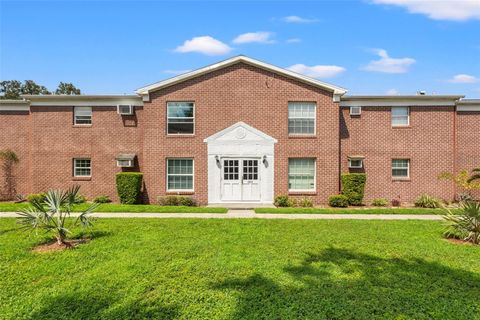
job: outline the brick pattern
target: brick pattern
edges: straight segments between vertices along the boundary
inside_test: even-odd
[[[341,108],[332,100],[332,93],[243,63],[239,63],[214,72],[153,92],[150,101],[135,109],[135,116],[119,116],[115,107],[93,107],[93,124],[89,126],[73,126],[73,107],[32,107],[30,112],[0,112],[0,149],[10,148],[18,154],[20,162],[15,169],[17,192],[23,194],[42,191],[52,188],[65,188],[77,184],[82,186],[81,192],[90,198],[99,195],[107,195],[116,201],[115,174],[123,169],[116,167],[115,156],[120,153],[137,153],[136,167],[129,171],[144,171],[144,202],[155,202],[158,196],[166,195],[166,159],[171,158],[193,158],[195,162],[194,196],[200,204],[207,204],[207,145],[202,141],[207,137],[241,120],[277,139],[275,147],[274,194],[288,194],[288,158],[307,157],[316,158],[316,192],[304,194],[289,193],[295,197],[309,196],[318,204],[326,203],[329,195],[337,193],[340,186],[339,173],[348,171],[347,155],[365,155],[365,167],[362,171],[367,172],[366,203],[377,197],[399,200],[404,203],[411,203],[418,195],[425,193],[451,200],[456,191],[452,183],[436,179],[440,172],[477,166],[480,152],[479,113],[455,113],[454,107],[411,107],[411,125],[407,128],[391,128],[390,107],[364,107],[360,117],[350,117],[348,108]],[[288,101],[313,101],[317,103],[316,122],[316,135],[312,137],[293,137],[288,135]],[[166,105],[168,101],[195,101],[195,134],[191,136],[170,136],[166,134]],[[408,158],[411,162],[411,178],[405,181],[391,180],[391,158]],[[92,158],[92,179],[74,179],[72,172],[72,159],[78,157]]]

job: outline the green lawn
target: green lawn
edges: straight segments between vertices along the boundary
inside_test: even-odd
[[[99,212],[147,212],[170,213],[226,213],[228,209],[224,208],[204,207],[169,206],[151,205],[129,205],[109,203],[110,204],[102,204],[94,211]],[[0,202],[0,212],[14,212],[25,208],[30,205],[27,203]],[[79,204],[74,207],[74,211],[81,211],[86,209],[90,204]]]
[[[45,240],[42,236],[17,231],[14,219],[0,219],[0,319],[265,319],[480,319],[480,247],[453,244],[442,239],[443,223],[428,221],[293,220],[143,219],[119,219],[97,220],[95,239],[75,249],[62,252],[34,253],[29,249]]]
[[[277,208],[256,208],[255,211],[257,213],[278,213],[307,214],[441,214],[445,214],[445,210],[441,209],[415,208],[345,208],[310,208],[288,207],[281,207]]]

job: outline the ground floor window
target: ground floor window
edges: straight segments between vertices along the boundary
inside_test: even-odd
[[[290,158],[288,165],[289,189],[293,191],[315,191],[315,159],[311,158]]]
[[[392,159],[392,177],[397,178],[408,178],[409,176],[410,159]]]
[[[90,177],[91,175],[91,159],[87,159],[84,158],[80,159],[74,159],[74,176],[77,177]]]
[[[193,159],[167,159],[167,191],[193,191]]]

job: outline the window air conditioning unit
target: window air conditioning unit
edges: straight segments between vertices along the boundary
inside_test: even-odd
[[[359,106],[354,106],[350,107],[350,115],[353,116],[357,116],[361,115],[361,107]]]
[[[348,159],[348,167],[352,169],[361,169],[363,166],[363,159],[359,158],[352,158]]]
[[[134,109],[132,105],[117,105],[117,113],[121,115],[133,115],[133,109]]]
[[[117,167],[133,167],[133,160],[123,160],[117,159]]]

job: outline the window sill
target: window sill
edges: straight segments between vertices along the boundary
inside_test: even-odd
[[[289,134],[288,138],[295,139],[315,139],[318,137],[315,135],[310,135],[304,134],[306,135],[296,134]]]
[[[412,180],[409,178],[392,178],[392,181],[395,182],[409,182]]]
[[[317,192],[312,190],[313,191],[305,191],[297,190],[299,191],[293,190],[289,190],[288,193],[288,195],[297,196],[304,195],[308,195],[312,196],[313,195],[317,195]]]
[[[192,190],[183,190],[185,191],[179,190],[177,191],[171,190],[167,191],[166,190],[166,195],[193,195],[195,192]]]
[[[392,129],[409,129],[413,128],[409,125],[404,125],[406,126],[392,126]]]
[[[195,134],[167,134],[166,137],[169,138],[194,138],[195,136]]]
[[[87,128],[92,127],[92,124],[75,124],[71,126],[74,128]]]
[[[75,181],[91,181],[91,176],[87,177],[72,177],[72,180]]]

